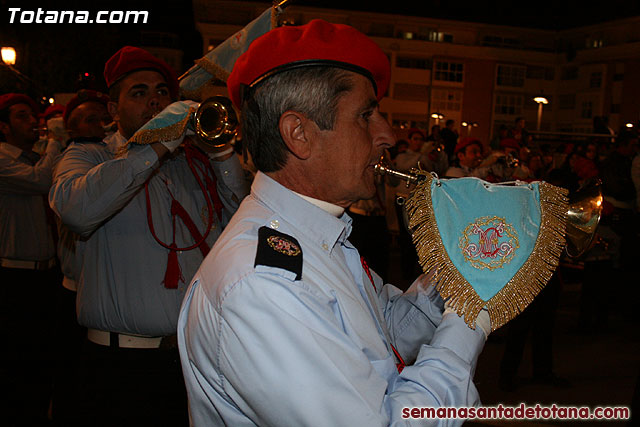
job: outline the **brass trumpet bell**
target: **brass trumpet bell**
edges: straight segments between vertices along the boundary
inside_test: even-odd
[[[234,109],[231,102],[228,98],[221,96],[214,96],[202,102],[192,117],[192,121],[191,125],[196,134],[207,144],[215,148],[222,148],[235,137],[238,127],[238,120]]]
[[[603,197],[601,193],[601,182],[597,180],[588,183],[572,194],[569,194],[569,204],[567,213],[566,232],[566,253],[571,258],[578,258],[589,249],[594,238],[596,230],[600,220],[603,202]]]

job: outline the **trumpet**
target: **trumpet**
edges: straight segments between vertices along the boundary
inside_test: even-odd
[[[229,99],[222,96],[214,96],[203,101],[191,117],[189,124],[191,128],[201,139],[206,144],[215,149],[221,149],[236,136],[238,128],[238,121],[237,116]]]
[[[566,242],[565,251],[568,257],[574,259],[579,257],[591,248],[601,216],[603,199],[600,180],[594,180],[585,184],[578,190],[570,194],[567,209],[567,215],[565,231]],[[426,179],[428,172],[414,167],[409,173],[397,171],[386,165],[382,157],[380,162],[374,166],[375,174],[392,176],[406,182],[406,185],[418,184]],[[403,206],[403,216],[405,228],[410,232],[408,218]],[[395,199],[397,204],[402,206],[405,202],[405,197],[399,196]]]

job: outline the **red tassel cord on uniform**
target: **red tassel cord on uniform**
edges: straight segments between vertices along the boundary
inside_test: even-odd
[[[399,363],[396,364],[398,372],[401,373],[406,365],[403,359],[399,353],[395,348],[391,342],[390,344],[391,348]],[[370,280],[373,287],[377,294],[377,290],[372,276],[368,265],[363,257],[361,257],[361,263],[365,272]]]
[[[215,184],[215,177],[209,163],[209,159],[196,149],[187,144],[187,163],[203,194],[207,205],[208,215],[208,220],[204,236],[199,232],[196,225],[182,205],[177,201],[171,193],[166,182],[167,189],[172,199],[171,207],[172,223],[172,244],[167,244],[160,240],[155,231],[152,215],[151,204],[148,187],[148,180],[145,184],[145,196],[148,226],[153,237],[159,244],[169,250],[164,282],[165,288],[176,289],[180,281],[184,282],[178,258],[178,251],[188,251],[198,247],[204,258],[210,249],[206,241],[214,222],[212,200],[213,200],[219,217],[221,218],[222,204],[218,196]],[[190,246],[179,248],[175,242],[176,216],[180,218],[196,242]],[[207,184],[206,189],[193,163],[194,156],[203,164],[197,167],[203,172]]]
[[[208,192],[219,220],[222,221],[222,210],[223,206],[221,201],[217,192],[217,179],[211,167],[210,160],[206,154],[189,143],[185,143],[184,148],[187,161],[195,176],[196,174],[195,167],[197,167],[203,174]],[[199,163],[194,162],[196,159]]]

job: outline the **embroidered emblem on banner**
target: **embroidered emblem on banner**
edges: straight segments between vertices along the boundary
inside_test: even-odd
[[[290,256],[295,256],[299,255],[301,251],[299,247],[294,243],[290,241],[285,238],[278,236],[269,236],[267,239],[269,246],[276,251],[285,255]]]
[[[482,217],[477,219],[466,227],[462,234],[459,246],[464,256],[465,260],[477,269],[483,269],[487,268],[491,270],[501,268],[512,260],[519,245],[517,233],[511,225],[506,223],[504,218],[494,216],[492,217]]]

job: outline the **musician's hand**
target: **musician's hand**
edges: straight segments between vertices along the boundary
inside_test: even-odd
[[[219,146],[215,146],[211,144],[208,144],[204,141],[197,135],[194,135],[189,138],[192,144],[193,144],[209,156],[209,158],[215,161],[224,161],[233,156],[234,152],[233,146],[229,143]]]
[[[479,327],[484,333],[486,339],[491,332],[491,323],[489,315],[487,309],[483,308],[478,315],[476,319],[476,327]],[[450,306],[448,300],[445,303],[445,309],[443,313],[443,318],[449,315],[454,315],[462,317]]]
[[[50,135],[56,140],[63,144],[69,139],[69,135],[65,129],[64,122],[62,117],[56,117],[48,120],[47,123],[47,127]]]

